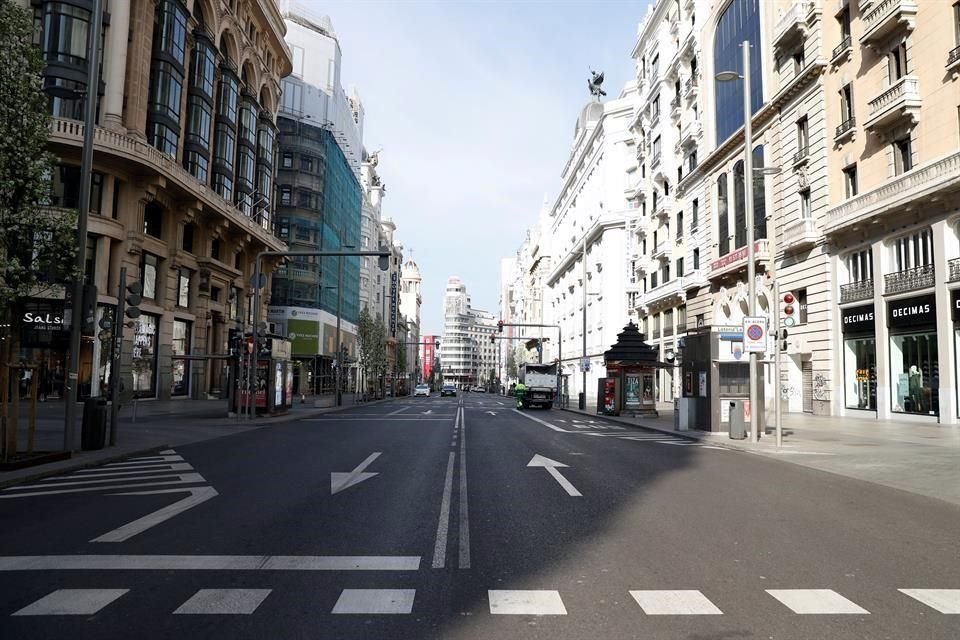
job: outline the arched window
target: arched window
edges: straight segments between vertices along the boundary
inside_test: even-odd
[[[740,248],[746,245],[745,193],[744,176],[744,162],[741,160],[734,165],[733,172],[734,208],[735,240],[734,248]]]
[[[720,16],[715,31],[714,52],[714,73],[725,71],[735,71],[742,74],[742,58],[741,43],[746,40],[751,43],[750,57],[751,105],[754,114],[762,105],[762,79],[759,0],[731,0]],[[743,104],[743,81],[715,81],[715,125],[718,144],[725,140],[742,126],[744,121]]]
[[[727,178],[726,174],[721,174],[717,180],[717,217],[718,223],[717,227],[719,250],[720,257],[730,252],[729,233],[728,208],[728,197]]]
[[[764,150],[763,145],[757,145],[753,151],[753,159],[754,177],[753,181],[754,227],[754,235],[755,239],[767,239],[765,184],[766,184],[762,170],[764,166]]]
[[[196,3],[195,14],[198,24],[193,33],[195,40],[190,66],[190,79],[188,85],[188,96],[183,165],[195,178],[204,183],[208,183],[212,128],[216,59],[214,45],[209,31],[206,27],[199,3]]]

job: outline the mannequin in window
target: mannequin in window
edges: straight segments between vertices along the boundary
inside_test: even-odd
[[[909,396],[911,401],[911,409],[914,411],[926,411],[921,405],[923,382],[923,377],[917,366],[914,365],[909,368],[908,381]]]

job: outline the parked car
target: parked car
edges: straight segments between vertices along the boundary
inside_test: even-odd
[[[429,385],[425,384],[419,384],[415,386],[414,397],[422,396],[426,397],[430,397],[430,389]]]
[[[457,396],[457,391],[455,386],[451,384],[444,384],[441,389],[441,397],[448,396]]]
[[[486,393],[486,389],[484,387],[477,385],[478,386],[474,386],[471,390],[473,392],[482,393]]]

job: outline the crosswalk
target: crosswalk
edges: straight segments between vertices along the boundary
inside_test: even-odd
[[[118,491],[126,491],[155,488],[192,487],[207,485],[205,478],[171,448],[156,454],[132,458],[91,468],[82,469],[66,474],[10,487],[0,491],[0,499],[13,499],[70,494],[91,493],[114,494]]]
[[[92,616],[109,607],[122,607],[122,599],[133,589],[125,588],[108,588],[72,589],[66,588],[56,590],[9,614],[13,616]],[[252,615],[269,598],[282,599],[288,594],[268,588],[201,588],[169,613],[173,615]],[[412,588],[343,589],[329,613],[333,615],[408,615],[414,613],[417,590]],[[727,614],[699,590],[629,590],[629,596],[646,616],[719,616]],[[500,616],[562,616],[579,612],[568,608],[558,590],[519,590],[497,589],[487,591],[487,606],[490,614]],[[800,615],[871,615],[870,611],[832,589],[769,589],[764,592],[781,605],[785,613]],[[890,592],[891,597],[906,597],[932,611],[947,615],[960,615],[960,589],[899,589]]]

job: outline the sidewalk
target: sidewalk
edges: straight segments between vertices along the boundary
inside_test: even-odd
[[[353,394],[344,394],[342,407],[332,407],[332,396],[308,396],[302,405],[298,397],[288,413],[276,416],[259,416],[252,420],[227,417],[227,400],[175,400],[167,401],[151,400],[138,402],[136,421],[134,421],[132,403],[123,406],[120,412],[116,446],[94,451],[80,451],[82,407],[78,407],[75,435],[75,452],[70,459],[8,471],[0,471],[0,487],[168,448],[210,440],[267,426],[285,423],[331,412],[344,410],[355,406]],[[63,449],[64,405],[60,402],[39,404],[35,451],[55,451]],[[18,451],[26,451],[26,417],[21,409],[21,427],[19,431]]]
[[[901,422],[813,416],[808,414],[783,414],[783,446],[777,449],[772,420],[759,443],[753,444],[749,439],[731,440],[727,432],[674,431],[672,409],[663,410],[658,418],[640,418],[597,416],[595,410],[589,406],[585,412],[572,407],[568,411],[605,420],[692,438],[712,445],[761,455],[942,500],[960,506],[960,428],[953,426],[929,425]]]

